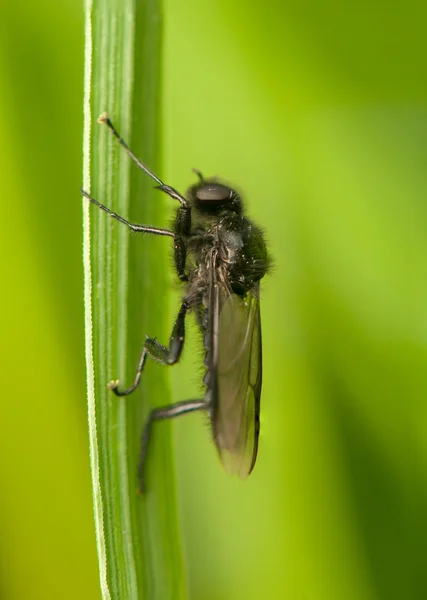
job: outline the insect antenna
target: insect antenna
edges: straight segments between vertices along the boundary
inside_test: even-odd
[[[200,170],[193,168],[192,171],[197,175],[200,180],[201,183],[204,183],[205,181],[205,180]]]

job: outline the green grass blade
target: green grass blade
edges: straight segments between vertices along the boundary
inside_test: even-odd
[[[184,598],[185,590],[177,521],[170,433],[170,425],[165,423],[155,429],[147,471],[147,493],[142,497],[137,494],[137,468],[140,434],[149,410],[154,405],[167,403],[169,395],[165,371],[148,364],[139,390],[130,398],[118,399],[105,387],[109,380],[120,378],[125,386],[132,380],[145,333],[163,340],[167,335],[167,273],[167,240],[131,235],[126,228],[85,202],[84,207],[84,244],[87,366],[90,438],[95,517],[102,593],[104,598],[124,598],[129,599]],[[86,0],[86,36],[84,160],[84,186],[93,196],[116,212],[135,222],[165,225],[164,197],[153,189],[152,182],[135,167],[107,129],[95,123],[99,114],[106,110],[122,135],[151,168],[159,170],[161,31],[159,0],[113,2]]]

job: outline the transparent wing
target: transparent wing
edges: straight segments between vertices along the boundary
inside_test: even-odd
[[[258,297],[249,294],[243,299],[239,296],[231,293],[218,282],[218,331],[214,332],[216,363],[216,398],[213,425],[214,438],[223,464],[227,472],[245,478],[249,475],[255,464],[258,446],[260,401],[262,374],[262,357],[260,311]]]

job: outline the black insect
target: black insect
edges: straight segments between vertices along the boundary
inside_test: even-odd
[[[214,179],[205,180],[198,170],[199,182],[190,188],[186,198],[170,186],[165,184],[147,167],[139,161],[119,134],[107,115],[103,114],[98,121],[106,124],[134,162],[157,183],[156,187],[178,201],[173,231],[142,225],[133,224],[113,212],[82,190],[83,195],[94,204],[135,232],[148,233],[171,237],[174,242],[174,260],[178,277],[185,285],[185,292],[167,348],[151,337],[146,339],[138,364],[134,382],[128,389],[120,390],[118,381],[110,382],[109,387],[117,396],[127,396],[138,387],[147,356],[165,365],[173,365],[179,360],[185,340],[185,319],[188,312],[193,311],[203,334],[206,372],[203,382],[206,387],[204,399],[190,400],[151,410],[142,435],[139,468],[139,486],[143,489],[143,469],[153,422],[198,410],[206,410],[211,422],[213,438],[226,471],[244,478],[250,474],[256,461],[260,425],[259,421],[262,374],[262,352],[259,289],[259,282],[268,270],[270,260],[262,232],[257,226],[243,215],[241,198],[236,191]]]

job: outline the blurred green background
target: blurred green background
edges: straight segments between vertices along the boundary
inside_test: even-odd
[[[176,456],[181,525],[190,593],[193,600],[284,598],[291,600],[419,600],[427,598],[427,195],[426,10],[423,2],[387,3],[282,2],[165,0],[163,116],[164,179],[183,191],[193,181],[192,166],[235,183],[245,194],[249,214],[266,229],[276,266],[263,285],[264,380],[260,450],[255,473],[244,483],[224,475],[199,414],[175,422]],[[80,204],[83,70],[83,16],[80,4],[48,1],[41,5],[2,3],[0,18],[0,98],[2,213],[0,221],[2,418],[0,451],[0,599],[99,598],[88,457],[83,338],[82,241]],[[194,346],[188,345],[183,365],[172,370],[174,400],[195,397],[202,370],[194,367]],[[171,285],[171,323],[178,304],[177,290]]]

